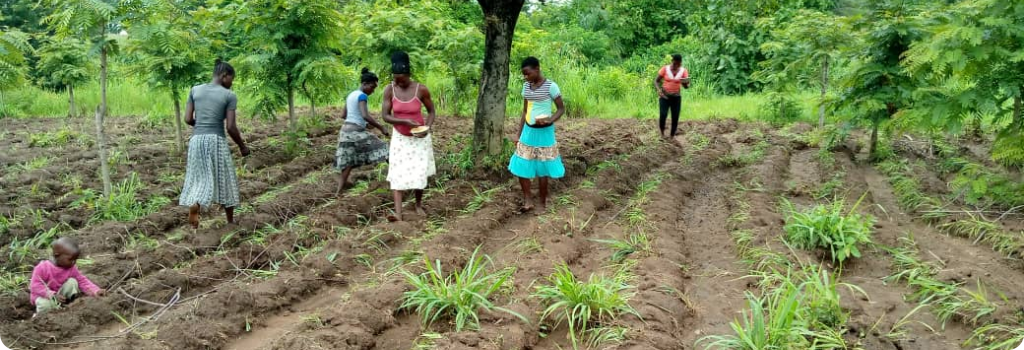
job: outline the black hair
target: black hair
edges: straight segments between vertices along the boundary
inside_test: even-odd
[[[218,58],[215,63],[214,69],[214,73],[213,73],[215,77],[219,77],[223,75],[229,75],[234,76],[235,74],[234,68],[228,63]]]
[[[369,70],[369,68],[365,67],[361,69],[361,75],[360,82],[364,84],[371,83],[375,83],[379,81],[379,80],[378,76]]]
[[[672,61],[677,62],[682,62],[682,56],[679,54],[672,54]]]
[[[51,245],[51,247],[62,246],[70,250],[72,254],[78,255],[80,253],[80,249],[78,243],[74,238],[68,237],[63,237],[54,241]]]
[[[521,68],[528,68],[526,67],[535,68],[540,68],[540,63],[538,59],[536,57],[530,56],[523,60],[522,63]]]
[[[411,74],[411,68],[410,57],[406,52],[402,51],[396,51],[391,56],[391,65],[392,63],[391,72],[393,74]]]

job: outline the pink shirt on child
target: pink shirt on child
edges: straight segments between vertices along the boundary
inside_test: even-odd
[[[34,306],[37,298],[49,298],[55,295],[66,281],[70,278],[74,278],[78,281],[80,290],[87,295],[94,296],[101,289],[79,272],[76,266],[67,269],[56,266],[51,260],[43,260],[33,270],[30,285],[30,301]]]

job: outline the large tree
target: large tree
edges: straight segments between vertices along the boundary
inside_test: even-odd
[[[179,152],[184,152],[184,135],[181,110],[182,92],[192,84],[208,79],[208,71],[214,61],[209,51],[211,44],[210,40],[200,34],[197,24],[192,20],[184,7],[176,1],[168,0],[156,0],[148,10],[148,15],[132,25],[131,34],[127,43],[128,60],[132,63],[130,67],[134,73],[146,79],[148,84],[167,93],[174,108],[177,147]]]
[[[43,43],[38,52],[39,59],[36,68],[40,86],[61,90],[66,90],[68,94],[69,107],[68,112],[69,117],[74,117],[78,115],[76,107],[74,91],[75,86],[82,84],[91,79],[90,62],[88,55],[88,48],[82,41],[73,38],[57,39],[52,38]]]
[[[920,25],[915,19],[915,15],[921,11],[924,0],[879,0],[872,2],[869,14],[859,19],[854,25],[861,35],[868,38],[861,46],[853,49],[857,54],[849,71],[842,81],[843,93],[835,107],[852,116],[854,120],[869,123],[872,129],[870,143],[870,155],[875,156],[879,127],[909,106],[911,102],[911,94],[915,86],[914,82],[900,64],[901,58],[909,49],[912,42],[920,37],[922,30]]]
[[[503,141],[503,129],[507,100],[506,101],[510,71],[510,56],[514,31],[525,0],[478,0],[484,15],[485,46],[483,68],[474,122],[473,145],[479,156],[501,153]]]
[[[327,87],[334,88],[339,77],[325,72],[337,72],[342,70],[340,61],[336,57],[336,53],[343,49],[340,45],[343,35],[340,24],[346,20],[339,12],[339,3],[334,0],[220,0],[212,3],[221,6],[221,24],[235,32],[230,34],[241,54],[236,60],[246,72],[242,78],[247,89],[252,92],[259,113],[272,115],[287,104],[290,128],[296,132],[295,103],[295,92],[302,92],[305,86],[307,94],[315,99],[324,94],[310,90]]]
[[[923,15],[928,23],[927,34],[923,39],[912,44],[905,57],[904,63],[910,73],[919,80],[919,87],[915,92],[916,103],[909,116],[916,127],[958,132],[966,125],[980,126],[983,115],[992,115],[1006,122],[995,124],[1007,126],[1000,129],[992,151],[993,158],[1007,165],[1018,166],[1024,165],[1024,79],[1024,7],[1018,2],[994,0],[964,0],[948,5],[937,11],[930,11]]]
[[[769,58],[759,64],[761,69],[754,74],[754,78],[767,84],[771,90],[800,83],[818,87],[820,95],[818,115],[819,127],[823,127],[825,122],[826,99],[831,77],[830,71],[842,49],[850,45],[855,40],[846,21],[842,18],[825,12],[804,9],[797,12],[794,16],[785,18],[782,25],[774,20],[762,20],[761,27],[777,28],[771,31],[771,40],[761,45],[761,50]]]
[[[107,103],[107,89],[108,55],[117,49],[116,41],[109,35],[113,31],[119,29],[123,21],[135,15],[142,4],[132,0],[42,0],[41,4],[52,11],[43,21],[55,31],[58,38],[74,37],[87,39],[92,46],[91,50],[99,53],[101,100],[95,116],[96,120],[97,137],[96,141],[105,195],[110,195],[112,187],[106,153],[103,120],[108,112]]]

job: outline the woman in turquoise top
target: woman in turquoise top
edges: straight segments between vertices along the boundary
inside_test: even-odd
[[[515,152],[510,161],[509,170],[518,177],[523,193],[523,204],[521,211],[526,212],[534,209],[531,190],[531,180],[536,178],[539,186],[537,205],[542,213],[546,210],[546,201],[548,194],[548,178],[563,178],[565,171],[555,137],[555,123],[564,115],[565,109],[559,86],[552,81],[545,79],[541,72],[539,60],[533,57],[528,57],[523,62],[521,67],[525,82],[522,93],[524,98],[524,106],[520,124],[520,135]],[[553,106],[558,107],[553,112]]]

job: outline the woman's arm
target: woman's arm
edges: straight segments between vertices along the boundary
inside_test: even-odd
[[[659,97],[661,98],[665,98],[665,93],[663,89],[662,88],[663,82],[663,78],[659,73],[654,80],[654,85]]]
[[[239,130],[236,123],[236,110],[228,110],[226,113],[226,120],[225,120],[227,132],[233,141],[239,146],[240,152],[243,157],[248,156],[250,152],[243,140]]]
[[[558,121],[565,113],[565,108],[563,99],[560,95],[554,99],[554,104],[557,108],[553,116],[546,124],[552,124]]]
[[[528,102],[524,97],[523,106],[523,111],[521,115],[520,120],[519,127],[516,133],[515,140],[516,143],[520,142],[519,141],[519,135],[521,135],[524,127],[525,127],[525,123],[526,119],[525,116],[527,112],[528,106]]]
[[[420,99],[427,110],[428,114],[426,121],[426,126],[432,126],[436,118],[436,112],[435,107],[432,101],[431,96],[429,89],[425,86],[419,85],[422,87],[419,89]]]
[[[187,100],[186,109],[185,115],[186,119],[185,121],[187,125],[194,126],[196,122],[194,112],[195,112],[193,96],[191,89]]]
[[[368,110],[367,101],[358,101],[359,107],[364,119],[368,124],[381,131],[383,135],[387,136],[388,134],[387,130],[371,116]]]

